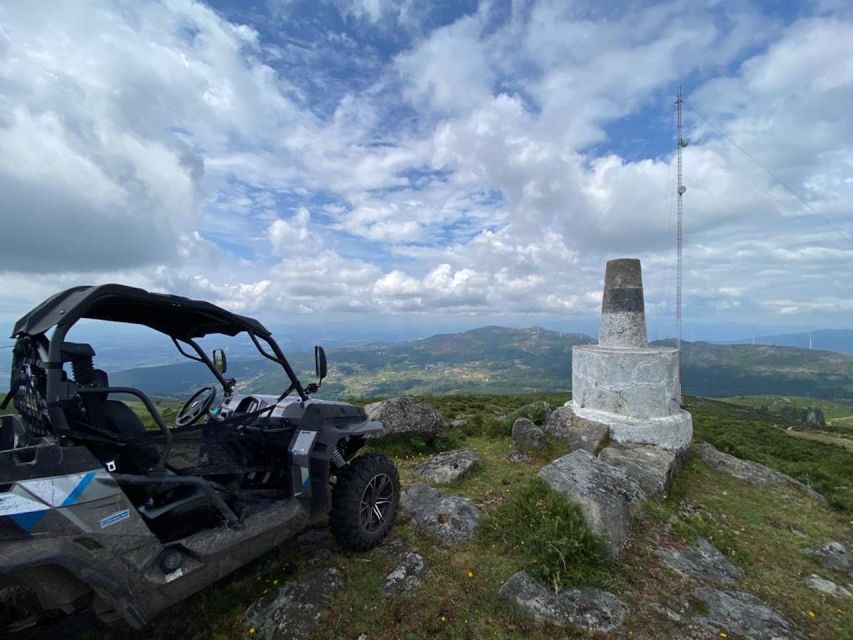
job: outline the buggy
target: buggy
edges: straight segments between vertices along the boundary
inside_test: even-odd
[[[101,620],[144,627],[162,610],[236,570],[326,517],[337,542],[346,549],[362,552],[378,544],[391,528],[400,495],[396,468],[383,455],[357,455],[368,435],[382,431],[381,423],[370,421],[362,407],[312,398],[327,371],[325,351],[315,346],[315,365],[318,381],[304,386],[269,331],[259,322],[203,301],[111,284],[70,288],[49,298],[15,323],[10,391],[3,404],[11,403],[19,414],[3,416],[0,428],[0,586],[16,583],[34,591],[43,609],[70,612],[90,606]],[[65,340],[70,328],[82,318],[143,325],[168,336],[180,354],[208,367],[213,383],[192,393],[168,426],[151,398],[137,388],[110,385],[108,372],[96,367],[94,347]],[[210,334],[234,335],[247,333],[260,355],[282,367],[287,385],[278,396],[240,393],[236,380],[227,377],[226,353],[218,348],[209,356],[196,341]],[[136,397],[157,427],[150,430],[120,396]]]

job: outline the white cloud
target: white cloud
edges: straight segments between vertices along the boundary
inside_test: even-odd
[[[499,6],[484,2],[477,11],[446,21],[413,3],[339,2],[343,23],[328,26],[329,41],[297,43],[274,39],[299,3],[280,2],[262,33],[198,3],[178,0],[166,3],[60,5],[32,3],[0,5],[0,187],[7,249],[0,260],[4,283],[33,282],[31,298],[56,274],[55,282],[115,279],[212,298],[233,308],[261,314],[333,312],[594,315],[599,307],[603,260],[630,254],[644,258],[650,316],[671,313],[674,167],[671,146],[648,138],[671,138],[671,93],[683,80],[689,104],[795,191],[805,205],[692,111],[687,111],[686,284],[688,316],[832,318],[843,309],[853,277],[850,216],[853,199],[853,123],[847,108],[853,95],[853,23],[833,9],[786,25],[744,5],[732,10],[687,3],[593,7],[560,1],[516,5],[502,18]],[[327,67],[321,46],[340,46],[360,84]],[[389,37],[387,51],[373,43]]]

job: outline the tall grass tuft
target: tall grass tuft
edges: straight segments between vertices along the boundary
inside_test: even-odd
[[[518,557],[520,566],[532,576],[558,590],[568,586],[601,585],[606,577],[607,556],[604,540],[589,530],[578,507],[568,502],[538,477],[522,485],[485,520],[480,531],[481,542],[487,545],[497,545],[505,554]]]

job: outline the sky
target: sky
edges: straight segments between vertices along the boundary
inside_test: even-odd
[[[685,99],[684,294],[685,338],[725,324],[747,327],[853,327],[853,9],[847,2],[430,2],[373,0],[212,2],[138,0],[66,3],[12,0],[0,4],[0,322],[8,324],[48,295],[72,285],[115,282],[206,299],[272,324],[354,334],[403,334],[495,324],[591,330],[598,316],[605,261],[638,256],[643,262],[650,336],[666,337],[675,331],[675,93],[681,85]]]

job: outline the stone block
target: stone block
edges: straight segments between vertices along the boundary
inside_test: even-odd
[[[587,451],[579,449],[554,461],[540,470],[539,475],[553,489],[564,495],[568,500],[578,505],[590,530],[606,538],[608,550],[611,556],[617,557],[630,533],[631,516],[634,509],[641,503],[645,496],[639,484],[621,469],[602,462]]]
[[[633,446],[608,446],[600,452],[599,457],[604,462],[624,469],[628,476],[637,481],[648,497],[658,497],[666,493],[671,485],[678,467],[678,458],[675,452],[651,445],[637,445]]]

